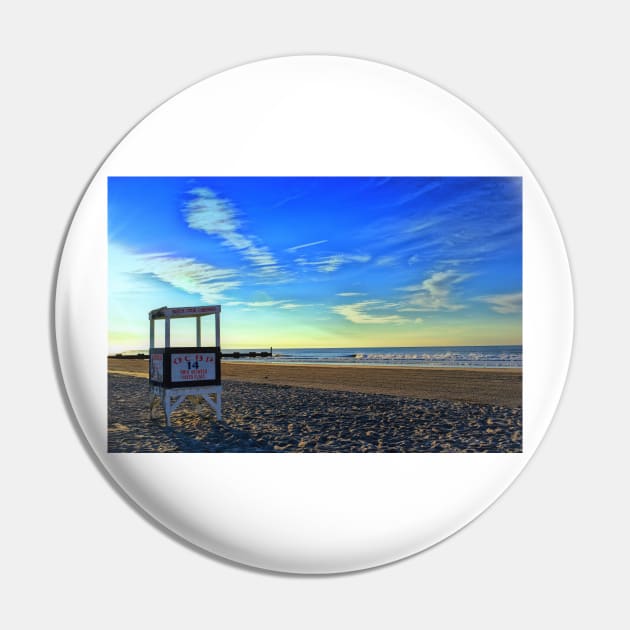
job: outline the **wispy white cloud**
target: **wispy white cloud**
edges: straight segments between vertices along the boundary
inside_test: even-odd
[[[266,275],[278,274],[280,267],[275,257],[269,249],[256,243],[253,237],[247,235],[242,232],[242,225],[236,208],[230,200],[220,197],[209,188],[195,188],[188,192],[192,198],[185,202],[182,212],[189,227],[219,237],[226,246],[238,251],[262,273]]]
[[[444,265],[455,266],[455,267],[479,262],[484,259],[480,257],[471,257],[469,258],[462,258],[446,259],[441,261]]]
[[[317,272],[328,273],[335,271],[344,265],[352,263],[365,263],[371,261],[371,256],[366,254],[336,254],[309,261],[302,256],[294,261],[301,266],[313,266]]]
[[[392,324],[396,325],[412,323],[422,323],[422,318],[408,318],[396,313],[388,313],[389,309],[398,305],[389,304],[379,300],[369,300],[356,303],[331,307],[331,311],[346,318],[349,321],[356,324]]]
[[[465,308],[463,304],[458,304],[452,301],[452,291],[454,286],[471,277],[473,274],[466,274],[458,272],[454,270],[447,270],[434,273],[419,284],[399,288],[399,290],[413,294],[406,301],[408,306],[420,311],[432,311],[445,310],[449,311],[460,310]]]
[[[288,303],[283,304],[279,307],[282,309],[289,310],[293,310],[298,308],[302,308],[308,306],[310,306],[310,304],[304,304],[292,303],[290,302]]]
[[[408,192],[402,195],[395,201],[388,204],[389,207],[395,207],[402,206],[442,186],[442,182],[438,180],[436,181],[429,182],[418,187],[414,190]]]
[[[476,299],[491,304],[490,308],[494,311],[501,314],[511,314],[520,313],[522,310],[522,292],[514,292],[516,293],[501,294],[482,296]]]
[[[225,299],[226,293],[239,287],[242,283],[237,278],[237,270],[220,268],[204,263],[198,262],[194,258],[174,256],[168,253],[138,253],[118,244],[110,244],[110,267],[114,274],[110,281],[110,291],[119,293],[123,291],[139,291],[143,288],[142,278],[154,278],[186,293],[199,295],[204,302],[212,304]]]
[[[292,310],[309,306],[313,304],[299,303],[292,302],[289,300],[282,300],[264,299],[266,300],[248,301],[230,301],[225,303],[225,306],[233,306],[246,307],[242,310],[251,310],[257,308],[265,308],[263,307],[271,308],[275,307],[286,310]]]
[[[287,300],[260,300],[256,301],[232,301],[226,302],[225,306],[244,306],[250,308],[273,307],[278,306],[283,307],[281,306],[290,302]]]
[[[296,200],[301,199],[307,196],[309,192],[301,192],[299,193],[291,194],[278,200],[269,207],[272,209],[274,209]]]
[[[142,294],[148,294],[156,290],[146,274],[139,273],[137,255],[127,247],[115,242],[110,242],[108,248],[108,288],[110,296],[116,296],[117,299],[127,301]]]
[[[362,229],[362,237],[376,239],[382,246],[395,247],[399,257],[412,257],[408,262],[412,264],[420,261],[413,256],[420,255],[425,263],[433,265],[448,259],[460,259],[461,263],[479,259],[489,261],[501,256],[511,256],[520,246],[522,230],[522,208],[520,193],[520,184],[513,181],[502,185],[491,178],[487,181],[480,180],[473,185],[442,182],[428,182],[414,190],[406,191],[393,201],[394,211],[385,213],[380,218],[365,225]],[[441,191],[427,203],[420,197],[439,185],[448,189],[444,195]],[[406,204],[404,213],[394,210],[401,203]]]
[[[204,263],[200,263],[191,258],[183,258],[173,257],[163,254],[147,254],[138,256],[138,263],[137,272],[152,275],[156,278],[190,294],[199,294],[203,301],[207,303],[213,303],[223,300],[227,291],[235,289],[241,285],[240,281],[235,279],[236,271],[228,269],[221,269]]]
[[[286,249],[287,252],[294,252],[300,249],[301,249],[318,245],[323,244],[328,242],[328,240],[318,240],[320,241],[311,242],[291,247]]]
[[[377,266],[391,266],[395,264],[398,260],[396,256],[384,255],[376,258],[375,263]]]
[[[335,295],[342,297],[355,297],[365,295],[365,293],[357,292],[340,292],[342,293],[338,293]]]

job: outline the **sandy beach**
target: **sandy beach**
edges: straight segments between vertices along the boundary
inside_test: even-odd
[[[223,422],[217,422],[207,406],[197,407],[193,401],[187,401],[172,415],[172,427],[166,427],[162,416],[150,421],[148,411],[147,362],[141,359],[109,359],[109,420],[108,435],[110,452],[518,452],[522,451],[521,369],[413,368],[338,366],[286,365],[223,361]]]

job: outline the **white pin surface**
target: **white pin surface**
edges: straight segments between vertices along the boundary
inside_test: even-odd
[[[59,272],[56,309],[57,339],[62,371],[72,406],[93,449],[114,479],[143,508],[171,530],[204,549],[242,563],[282,571],[322,573],[360,569],[406,557],[440,541],[472,520],[505,490],[527,463],[544,435],[560,396],[569,362],[573,324],[571,282],[565,250],[553,214],[533,175],[509,143],[486,121],[463,102],[425,80],[376,63],[337,57],[293,57],[264,61],[233,69],[197,84],[165,103],[133,129],[104,163],[87,190],[69,232]],[[506,454],[267,454],[107,454],[107,376],[105,367],[107,319],[107,176],[186,176],[195,175],[302,175],[519,176],[523,178],[523,252],[524,440],[522,453]]]

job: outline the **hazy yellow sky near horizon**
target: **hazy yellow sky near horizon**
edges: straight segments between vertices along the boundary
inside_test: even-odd
[[[290,313],[275,312],[271,306],[266,314],[261,308],[249,313],[233,312],[224,306],[221,316],[221,344],[223,348],[243,349],[280,348],[337,348],[392,347],[465,346],[490,345],[521,345],[522,341],[520,325],[515,326],[512,320],[489,323],[482,319],[475,321],[464,317],[447,325],[423,321],[415,324],[403,326],[375,324],[364,324],[357,327],[344,320],[332,321],[323,314],[319,320],[316,314],[312,320],[291,320]],[[149,323],[148,318],[134,331],[109,331],[109,353],[146,350],[149,345]],[[181,346],[195,345],[195,320],[172,320],[171,333],[171,344]],[[214,329],[213,316],[202,318],[202,340],[205,345],[212,345]],[[163,343],[163,322],[157,321],[156,326],[156,346],[160,347]]]

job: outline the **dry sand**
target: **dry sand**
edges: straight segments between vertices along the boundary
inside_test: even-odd
[[[242,382],[293,386],[329,390],[380,394],[501,405],[511,407],[520,407],[522,398],[522,370],[518,368],[424,368],[358,366],[319,366],[294,364],[290,365],[246,362],[230,362],[223,360],[221,365],[223,382],[237,380]],[[148,376],[148,361],[140,359],[108,359],[109,371],[125,374]]]
[[[153,420],[149,419],[148,402],[147,361],[139,359],[109,359],[109,452],[520,452],[522,448],[521,370],[305,366],[223,362],[223,422],[216,422],[208,407],[187,401],[172,415],[172,427],[166,427],[162,416]]]

